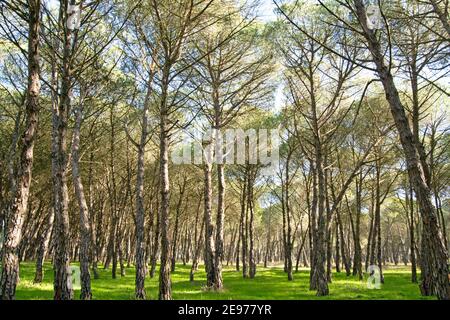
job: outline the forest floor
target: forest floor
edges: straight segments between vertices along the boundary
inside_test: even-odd
[[[380,289],[368,289],[366,280],[360,281],[355,277],[346,277],[345,273],[333,273],[333,282],[329,285],[330,295],[326,297],[316,297],[314,291],[309,291],[309,269],[302,269],[294,275],[294,280],[289,282],[281,267],[262,268],[258,266],[255,279],[243,279],[241,272],[237,272],[234,268],[225,267],[223,272],[224,290],[220,292],[210,292],[204,290],[205,280],[204,266],[200,266],[194,282],[189,281],[190,265],[184,266],[180,264],[172,275],[173,299],[221,299],[225,300],[234,299],[286,299],[301,300],[324,299],[387,299],[391,300],[404,299],[427,299],[420,295],[418,285],[410,282],[410,267],[390,266],[384,271],[385,282]],[[135,274],[134,268],[126,268],[126,275],[121,278],[119,269],[117,279],[112,279],[110,270],[99,268],[99,279],[92,279],[92,285],[93,299],[112,300],[120,300],[133,299],[134,295]],[[16,299],[53,299],[53,273],[51,264],[47,262],[44,267],[45,272],[43,284],[33,284],[35,264],[31,262],[21,263],[20,273],[21,277],[16,293]],[[158,282],[157,277],[152,279],[147,278],[146,283],[147,299],[157,299]],[[80,292],[75,289],[75,296],[77,300]]]

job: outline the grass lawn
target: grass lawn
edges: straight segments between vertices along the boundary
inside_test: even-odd
[[[205,273],[202,265],[196,275],[196,281],[190,283],[189,278],[190,266],[177,265],[176,272],[172,274],[173,299],[294,299],[299,300],[324,299],[426,299],[420,295],[418,285],[410,283],[410,271],[408,267],[389,267],[385,272],[385,284],[379,289],[367,289],[367,281],[360,281],[355,277],[346,277],[344,273],[333,273],[333,281],[330,285],[330,296],[317,298],[314,291],[309,291],[309,270],[303,269],[294,274],[294,281],[289,282],[281,267],[268,268],[258,267],[256,279],[243,279],[241,273],[236,271],[232,268],[225,268],[223,275],[225,289],[221,292],[209,292],[204,290],[205,278]],[[93,298],[106,300],[117,299],[134,299],[134,285],[135,277],[134,268],[127,268],[125,277],[118,276],[117,279],[112,279],[110,270],[99,268],[100,279],[92,280],[92,286]],[[21,263],[20,273],[21,277],[16,294],[16,299],[53,299],[53,271],[50,263],[45,264],[44,282],[40,284],[33,283],[35,265],[31,262]],[[153,299],[157,297],[158,282],[157,278],[152,279],[146,278],[146,289],[148,298]],[[75,298],[79,298],[80,291],[75,289]]]

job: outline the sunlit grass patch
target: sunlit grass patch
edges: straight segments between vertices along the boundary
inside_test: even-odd
[[[385,299],[431,299],[427,297],[422,297],[417,284],[411,283],[409,267],[402,266],[394,267],[389,266],[384,272],[385,282],[380,289],[368,289],[367,284],[367,276],[362,280],[352,276],[348,277],[343,273],[333,273],[332,281],[329,285],[331,295],[324,297],[317,297],[315,292],[309,290],[309,269],[303,268],[294,273],[294,281],[288,281],[282,267],[278,266],[265,268],[258,266],[255,279],[243,279],[242,272],[238,272],[232,267],[225,267],[223,273],[224,289],[219,292],[205,290],[206,278],[205,267],[201,265],[195,275],[195,281],[189,282],[190,265],[177,265],[176,271],[172,275],[172,290],[174,299],[197,299],[201,300],[218,299],[226,300],[245,299],[282,299],[303,300],[318,299],[322,300],[339,299],[368,299],[372,300]],[[116,279],[112,279],[111,271],[99,266],[99,279],[92,279],[92,287],[93,299],[112,300],[125,300],[134,299],[135,272],[134,267],[126,268],[126,275],[121,277],[119,271]],[[53,299],[53,271],[50,263],[46,263],[44,267],[44,281],[40,284],[33,284],[35,264],[31,262],[21,263],[21,279],[17,289],[17,299]],[[146,289],[148,299],[156,299],[158,295],[158,272],[156,272],[155,277],[146,279]],[[80,294],[79,290],[75,290],[75,298],[78,299]]]

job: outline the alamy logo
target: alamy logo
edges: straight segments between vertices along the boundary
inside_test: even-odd
[[[195,139],[193,139],[186,135],[182,138],[183,142],[181,147],[174,149],[170,158],[174,164],[214,164],[252,164],[261,166],[261,174],[265,176],[274,175],[278,166],[279,160],[279,132],[275,129],[258,129],[258,131],[254,129],[242,130],[244,129],[227,129],[223,131],[215,129],[210,129]]]
[[[367,26],[370,30],[374,30],[381,29],[382,27],[382,20],[381,13],[380,9],[378,5],[369,5],[366,10],[367,22]]]
[[[80,273],[81,275],[80,268],[77,266],[70,266],[71,276],[72,287],[74,290],[78,290],[81,289],[81,280]]]
[[[69,4],[67,10],[68,17],[67,20],[67,28],[72,31],[80,28],[81,16],[81,10],[80,5],[73,5]]]
[[[369,276],[367,280],[367,288],[370,289],[381,289],[381,275],[380,268],[376,265],[371,265],[367,268],[367,272],[369,273]]]

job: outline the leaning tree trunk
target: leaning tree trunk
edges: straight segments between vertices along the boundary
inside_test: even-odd
[[[363,29],[365,37],[379,76],[383,85],[387,101],[389,102],[392,115],[399,134],[402,147],[404,152],[408,170],[409,178],[414,188],[423,222],[422,251],[421,255],[422,267],[422,280],[420,286],[423,295],[430,295],[435,294],[440,299],[450,299],[450,287],[448,275],[448,263],[447,265],[448,254],[442,240],[442,234],[438,224],[436,213],[431,200],[431,193],[426,181],[423,166],[427,164],[421,164],[413,135],[407,118],[405,113],[405,109],[401,101],[390,70],[385,64],[382,49],[374,31],[370,30],[367,26],[367,20],[365,7],[362,0],[354,0],[358,17]]]
[[[17,176],[16,190],[13,190],[13,197],[9,209],[6,214],[6,227],[2,252],[2,270],[0,286],[0,300],[10,300],[15,298],[15,293],[16,287],[19,277],[19,264],[18,249],[22,235],[22,228],[24,220],[24,216],[28,206],[29,193],[32,173],[33,157],[34,145],[37,133],[39,106],[40,79],[39,60],[39,39],[40,17],[40,0],[30,0],[28,3],[29,12],[28,19],[29,28],[28,43],[28,79],[26,105],[26,126],[22,138],[22,147],[20,155],[20,161]]]

